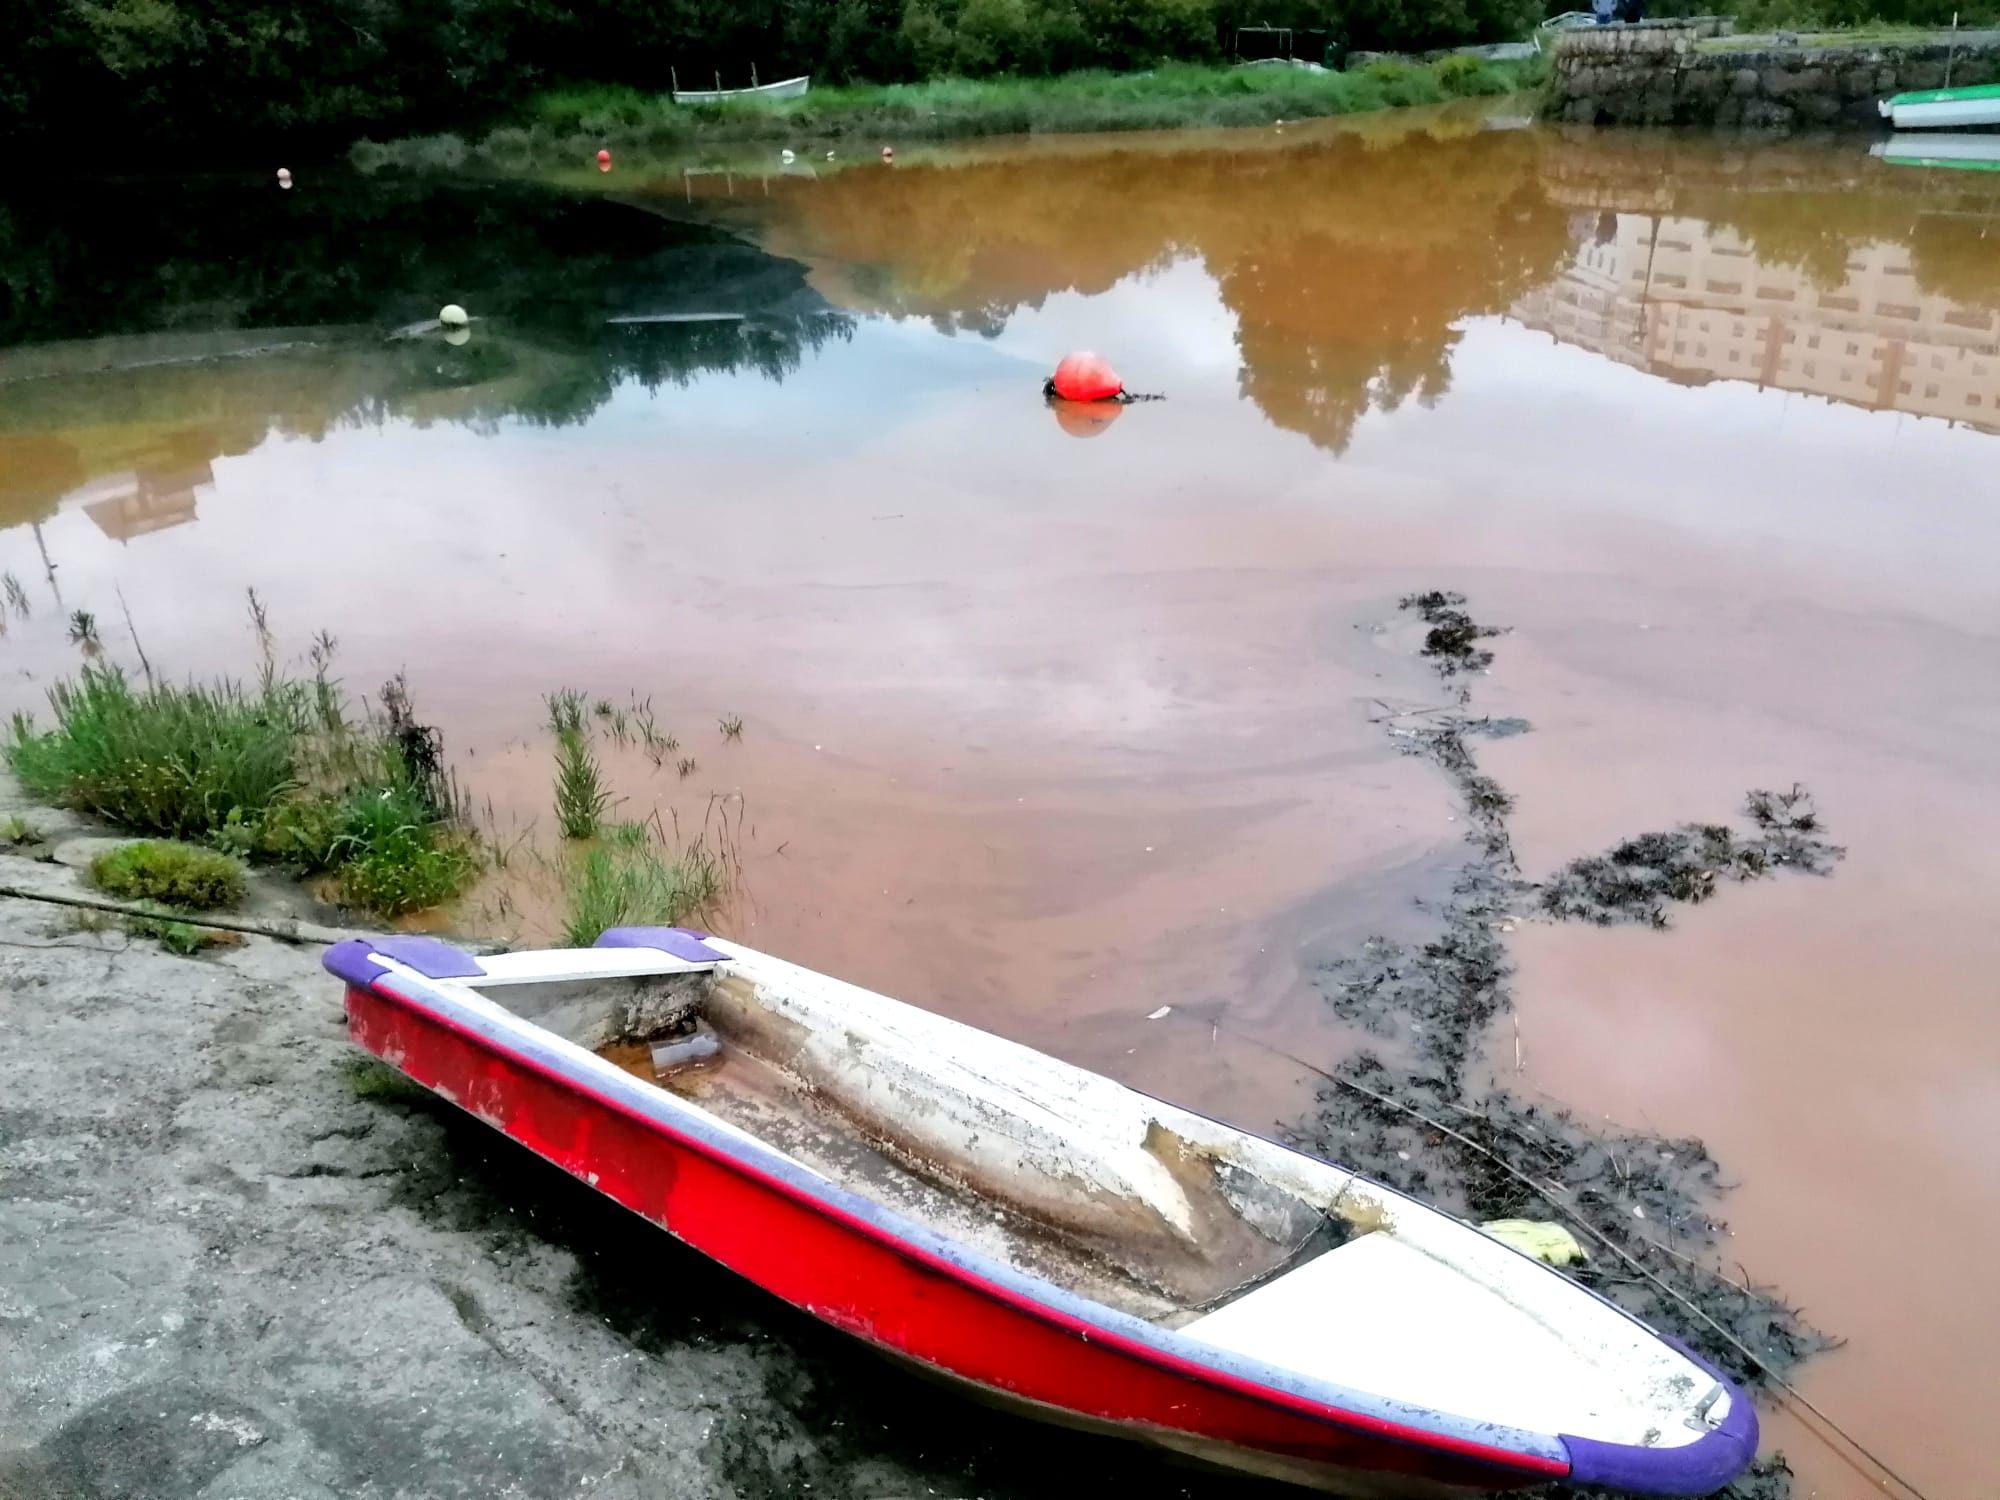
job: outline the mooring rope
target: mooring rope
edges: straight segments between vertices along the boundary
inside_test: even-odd
[[[124,903],[29,889],[0,883],[0,896],[151,920],[266,937],[290,943],[326,945],[360,934],[291,920],[263,923],[188,913],[151,905]]]
[[[1747,1358],[1779,1390],[1915,1500],[1929,1500],[1924,1492],[1812,1402],[1748,1344],[1682,1292],[1670,1285],[1586,1218],[1559,1184],[1539,1180],[1496,1152],[1420,1110],[1370,1088],[1338,1076],[1279,1047],[1216,1020],[1210,1026],[1291,1063],[1336,1086],[1403,1113],[1493,1161],[1500,1168],[1547,1199],[1577,1227],[1678,1304],[1705,1322]],[[1679,1257],[1735,1287],[1723,1273]],[[1637,1235],[1642,1242],[1657,1249],[1665,1249],[1647,1235]]]

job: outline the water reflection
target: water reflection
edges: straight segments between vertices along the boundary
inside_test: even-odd
[[[1848,248],[1836,279],[1821,280],[1802,266],[1761,262],[1742,230],[1686,217],[1608,213],[1579,223],[1578,248],[1559,277],[1522,298],[1512,311],[1523,323],[1563,341],[1685,385],[1730,378],[1874,409],[1898,410],[2000,432],[2000,313],[1925,290],[1909,243],[1864,239]]]
[[[716,233],[624,205],[537,188],[343,180],[279,202],[224,180],[24,198],[0,224],[0,431],[0,524],[24,524],[73,505],[118,540],[193,519],[216,460],[248,453],[273,435],[321,439],[332,431],[387,422],[564,425],[586,421],[622,386],[684,386],[705,373],[747,371],[781,382],[826,341],[850,337],[853,325],[806,286],[803,269]],[[447,297],[472,305],[480,319],[465,339],[386,336],[388,330],[430,316]],[[159,218],[159,238],[118,232],[125,217],[167,195],[188,201]]]
[[[814,264],[816,282],[840,305],[990,337],[1061,292],[1097,293],[1191,259],[1207,271],[1235,322],[1239,390],[1273,423],[1340,454],[1363,416],[1443,397],[1466,319],[1507,313],[1580,346],[1683,383],[1723,377],[1994,428],[2000,366],[1993,357],[2000,292],[2000,185],[1889,166],[1862,153],[1770,146],[1753,152],[1702,141],[1624,141],[1491,126],[1493,119],[1449,112],[1423,123],[1336,124],[1280,137],[1161,138],[1075,146],[1036,142],[934,152],[890,170],[869,166],[807,176],[676,178],[655,188],[757,232],[771,248]]]
[[[2000,431],[2000,183],[1901,168],[1854,153],[1573,137],[1452,113],[1286,133],[942,147],[891,169],[869,162],[793,172],[675,172],[535,185],[333,178],[290,196],[228,179],[56,192],[11,203],[0,242],[0,522],[20,524],[72,503],[120,540],[193,519],[216,460],[248,453],[273,435],[308,437],[384,422],[562,426],[591,420],[623,385],[651,391],[737,370],[783,381],[830,341],[851,338],[853,313],[927,322],[941,333],[992,339],[1065,292],[1148,307],[1169,340],[1190,309],[1167,294],[1166,273],[1188,267],[1229,323],[1235,391],[1271,423],[1339,455],[1366,416],[1442,399],[1469,322],[1504,314],[1567,343],[1682,384],[1728,379]],[[464,342],[382,336],[451,298],[480,319]],[[1107,415],[1056,411],[1054,422],[1074,437],[1104,435]],[[126,232],[141,213],[155,232]]]
[[[754,193],[703,178],[711,214],[754,227],[772,250],[813,263],[816,283],[838,304],[862,311],[926,319],[943,331],[996,336],[1015,314],[1061,292],[1102,293],[1126,278],[1196,259],[1236,320],[1240,390],[1274,423],[1339,453],[1362,415],[1444,395],[1461,319],[1500,312],[1559,269],[1569,242],[1569,215],[1538,191],[1539,140],[1529,132],[1487,130],[1477,120],[1445,120],[1426,130],[1337,131],[1316,140],[1249,136],[1094,143],[1087,150],[1029,144],[979,153],[934,152],[911,164],[769,179]],[[658,190],[684,196],[690,186],[677,176]]]

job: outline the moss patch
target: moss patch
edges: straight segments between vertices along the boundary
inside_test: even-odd
[[[126,844],[98,855],[90,864],[90,880],[97,888],[115,896],[154,901],[182,909],[201,911],[232,906],[243,897],[246,885],[245,868],[236,860],[211,850],[179,842],[162,840]]]

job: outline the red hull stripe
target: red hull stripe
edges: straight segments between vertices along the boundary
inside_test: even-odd
[[[1491,1444],[1355,1411],[1222,1369],[1162,1345],[1172,1334],[966,1252],[867,1204],[764,1147],[694,1119],[670,1124],[587,1083],[483,1015],[459,1015],[456,1001],[408,976],[386,972],[371,988],[348,987],[348,1014],[354,1039],[494,1127],[753,1282],[833,1326],[967,1380],[1099,1420],[1156,1428],[1308,1462],[1408,1474],[1474,1488],[1531,1483],[1569,1473],[1566,1458]],[[1482,1431],[1563,1453],[1557,1438],[1493,1427]],[[1056,1302],[1092,1309],[1082,1317]]]

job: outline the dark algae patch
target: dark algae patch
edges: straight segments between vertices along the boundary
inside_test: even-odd
[[[1456,592],[1433,590],[1403,597],[1399,607],[1416,612],[1429,626],[1421,651],[1447,680],[1463,674],[1482,670],[1492,663],[1493,652],[1479,645],[1480,641],[1503,634],[1501,628],[1480,625],[1465,610],[1466,596]]]
[[[1748,794],[1745,811],[1759,832],[1748,837],[1721,824],[1685,824],[1671,831],[1646,833],[1624,841],[1603,855],[1581,857],[1564,866],[1540,891],[1541,906],[1548,915],[1606,925],[1640,921],[1657,928],[1668,927],[1668,908],[1675,903],[1697,904],[1710,898],[1723,884],[1758,879],[1786,870],[1826,876],[1845,851],[1819,836],[1820,823],[1809,794],[1796,784],[1788,793],[1754,790]]]
[[[1569,1273],[1756,1389],[1837,1342],[1809,1325],[1775,1292],[1716,1265],[1726,1227],[1716,1209],[1727,1175],[1699,1140],[1666,1138],[1582,1121],[1557,1105],[1525,1098],[1484,1078],[1478,1065],[1513,1003],[1505,934],[1527,919],[1641,922],[1663,929],[1672,904],[1708,900],[1727,885],[1788,871],[1827,875],[1839,858],[1805,789],[1750,792],[1744,806],[1750,830],[1697,822],[1624,840],[1605,854],[1579,857],[1540,885],[1522,877],[1506,825],[1513,799],[1477,765],[1478,740],[1528,731],[1525,721],[1475,716],[1468,677],[1491,666],[1498,628],[1476,621],[1461,594],[1431,590],[1400,601],[1429,627],[1420,649],[1453,694],[1447,707],[1389,712],[1382,721],[1403,750],[1430,759],[1458,788],[1467,812],[1467,858],[1447,898],[1435,906],[1436,936],[1417,944],[1376,937],[1322,967],[1317,986],[1338,1017],[1381,1042],[1360,1048],[1326,1072],[1312,1115],[1293,1127],[1294,1142],[1476,1221],[1507,1218],[1554,1220],[1589,1230],[1589,1261]],[[1721,1493],[1733,1500],[1789,1500],[1791,1470],[1777,1456]],[[1543,1493],[1565,1499],[1608,1493],[1559,1485]]]

